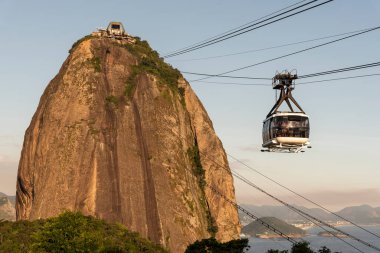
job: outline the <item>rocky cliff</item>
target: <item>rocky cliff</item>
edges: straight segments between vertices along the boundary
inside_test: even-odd
[[[188,243],[215,235],[217,239],[224,241],[238,238],[240,230],[237,210],[209,189],[206,185],[211,185],[229,198],[235,201],[233,181],[222,144],[216,135],[211,122],[200,101],[178,71],[165,64],[146,42],[138,39],[132,44],[105,38],[96,38],[88,36],[74,44],[69,56],[54,79],[50,82],[42,96],[36,112],[26,132],[18,172],[16,205],[17,219],[35,219],[55,216],[65,210],[75,210],[111,221],[123,223],[129,228],[175,252],[183,252]]]

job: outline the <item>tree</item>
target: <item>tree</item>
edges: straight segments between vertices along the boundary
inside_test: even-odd
[[[98,228],[100,227],[100,220],[95,220],[91,222],[90,217],[86,217],[78,213],[72,213],[66,212],[57,217],[51,219],[45,223],[42,229],[36,233],[33,237],[35,240],[33,247],[34,251],[39,252],[82,252],[93,252],[101,246],[101,233]]]
[[[119,224],[110,224],[102,220],[89,216],[85,216],[78,212],[65,212],[59,216],[45,220],[41,227],[31,236],[33,240],[32,247],[32,252],[44,253],[67,252],[67,253],[76,252],[84,253],[88,252],[101,253],[106,252],[123,253],[132,252],[169,253],[159,246],[152,243],[145,239],[139,237],[137,233],[130,232],[127,228]]]
[[[320,253],[331,253],[331,250],[329,249],[325,246],[321,247],[318,251]]]
[[[297,243],[292,246],[291,253],[315,253],[312,249],[311,250],[309,246],[310,244],[311,243],[304,241],[302,241]]]
[[[291,253],[316,253],[310,247],[310,243],[305,241],[301,241],[293,245],[291,249]],[[318,250],[318,253],[331,253],[331,251],[332,250],[328,249],[325,245]],[[288,253],[287,249],[282,251],[270,249],[272,250],[268,250],[267,253]]]
[[[210,238],[208,239],[204,239],[200,241],[196,241],[196,242],[188,246],[188,247],[185,252],[186,253],[243,253],[245,249],[249,248],[248,243],[248,239],[233,240],[225,243],[221,243],[219,242],[214,238]]]

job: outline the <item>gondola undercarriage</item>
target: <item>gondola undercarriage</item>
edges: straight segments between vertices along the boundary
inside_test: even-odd
[[[291,144],[287,143],[288,141],[289,140],[280,139],[280,140],[277,138],[273,139],[266,143],[262,145],[265,149],[260,150],[263,152],[273,152],[294,153],[303,152],[305,151],[303,149],[307,148],[311,148],[310,143],[307,138],[298,138],[286,137],[281,137],[284,138],[290,138],[295,139],[295,142],[300,142]],[[298,141],[302,139],[301,142]]]

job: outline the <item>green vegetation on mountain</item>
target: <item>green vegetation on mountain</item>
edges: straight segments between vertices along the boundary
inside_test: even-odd
[[[283,233],[289,235],[297,236],[301,236],[305,234],[305,231],[299,228],[297,228],[281,220],[274,217],[262,217],[264,218],[260,218],[260,220],[274,227]],[[250,236],[265,235],[272,236],[277,236],[277,234],[270,230],[266,227],[262,225],[260,221],[256,220],[247,225],[242,228],[242,233],[243,233]]]
[[[107,96],[105,99],[106,101],[106,105],[109,106],[114,105],[112,106],[117,106],[119,102],[117,97],[116,97],[112,95],[109,95],[111,96]]]
[[[94,36],[90,35],[88,35],[78,40],[73,44],[71,48],[68,52],[71,54],[77,46],[83,42],[84,41],[94,38]]]
[[[142,252],[163,253],[168,252],[159,246],[152,243],[145,239],[143,239],[136,233],[130,232],[123,226],[119,224],[110,224],[102,220],[89,216],[85,216],[80,213],[66,212],[57,217],[51,218],[45,220],[27,221],[19,221],[15,222],[5,221],[0,223],[0,252],[102,252]]]
[[[174,87],[177,87],[177,82],[181,75],[179,71],[163,61],[163,59],[159,56],[158,52],[152,49],[147,41],[143,40],[139,40],[141,39],[137,37],[135,43],[131,44],[124,44],[124,46],[128,48],[129,52],[130,52],[140,60],[140,68],[145,71],[154,75],[161,78],[164,84],[168,84]]]
[[[160,84],[164,84],[181,95],[183,95],[183,93],[178,85],[178,79],[182,77],[181,73],[170,65],[164,62],[157,52],[150,47],[148,42],[137,37],[135,37],[136,41],[132,44],[128,43],[122,45],[125,47],[138,59],[139,63],[133,66],[131,74],[129,78],[126,83],[125,92],[126,96],[130,98],[133,94],[136,83],[136,78],[142,73],[146,73],[154,75],[158,80]]]
[[[88,61],[92,66],[94,68],[95,72],[101,72],[101,59],[98,57],[94,57],[88,60]]]
[[[205,176],[205,171],[202,166],[200,158],[199,149],[198,145],[197,144],[192,148],[188,148],[188,153],[189,157],[193,164],[193,171],[196,176],[198,180],[198,184],[202,191],[203,197],[203,202],[202,200],[203,207],[206,211],[206,215],[208,224],[208,231],[213,237],[217,233],[218,229],[215,223],[215,220],[206,206],[208,204],[206,203],[205,190],[206,183]]]

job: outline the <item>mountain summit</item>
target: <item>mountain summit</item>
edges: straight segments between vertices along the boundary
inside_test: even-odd
[[[41,97],[39,105],[26,132],[18,171],[16,208],[18,220],[45,218],[58,215],[65,210],[78,210],[85,214],[124,224],[129,228],[175,252],[183,252],[187,245],[197,240],[215,235],[218,240],[225,241],[239,238],[240,228],[237,210],[206,186],[210,185],[235,202],[233,181],[223,147],[202,104],[179,72],[168,65],[149,47],[148,43],[137,38],[131,42],[112,38],[87,36],[75,43],[59,72],[49,84]]]

